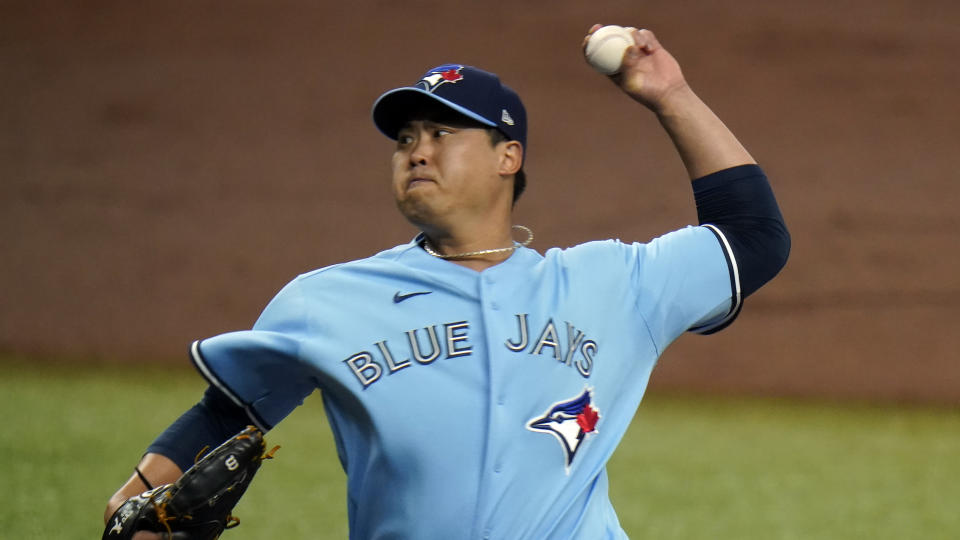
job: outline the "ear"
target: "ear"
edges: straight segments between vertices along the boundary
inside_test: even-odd
[[[501,149],[500,156],[500,160],[498,172],[501,175],[514,175],[521,169],[523,161],[523,146],[517,141],[505,141],[500,143]]]

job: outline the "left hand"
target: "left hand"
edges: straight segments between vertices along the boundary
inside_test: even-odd
[[[651,30],[630,28],[636,45],[629,47],[625,52],[620,72],[609,77],[628,95],[656,113],[661,111],[672,96],[678,92],[687,90],[688,86],[677,61],[660,43]],[[584,52],[591,34],[603,26],[597,24],[591,27],[583,41]]]

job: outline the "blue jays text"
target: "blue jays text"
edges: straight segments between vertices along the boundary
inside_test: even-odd
[[[380,380],[385,373],[389,375],[416,364],[429,365],[443,356],[447,359],[472,355],[472,348],[469,341],[469,321],[455,321],[406,331],[405,336],[391,342],[386,339],[374,343],[374,352],[364,350],[351,355],[343,361],[365,388]],[[562,341],[554,319],[548,319],[536,339],[531,339],[530,326],[527,314],[516,314],[518,334],[503,341],[508,350],[517,353],[527,351],[532,355],[551,354],[555,360],[575,368],[585,379],[589,377],[599,347],[595,341],[586,338],[585,334],[570,323],[566,322],[566,339]],[[410,354],[397,357],[395,353],[400,350]],[[397,341],[404,343],[398,346]]]

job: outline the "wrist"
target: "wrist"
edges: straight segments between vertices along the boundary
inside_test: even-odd
[[[704,105],[700,98],[695,94],[690,86],[684,82],[683,84],[670,88],[663,93],[659,100],[651,104],[651,108],[661,121],[663,121],[673,118],[686,116],[699,107],[703,107]]]

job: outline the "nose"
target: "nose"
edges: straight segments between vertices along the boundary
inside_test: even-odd
[[[424,134],[420,134],[410,146],[409,161],[411,167],[427,165],[429,161],[432,157],[433,147],[432,143],[429,137],[425,136]]]

